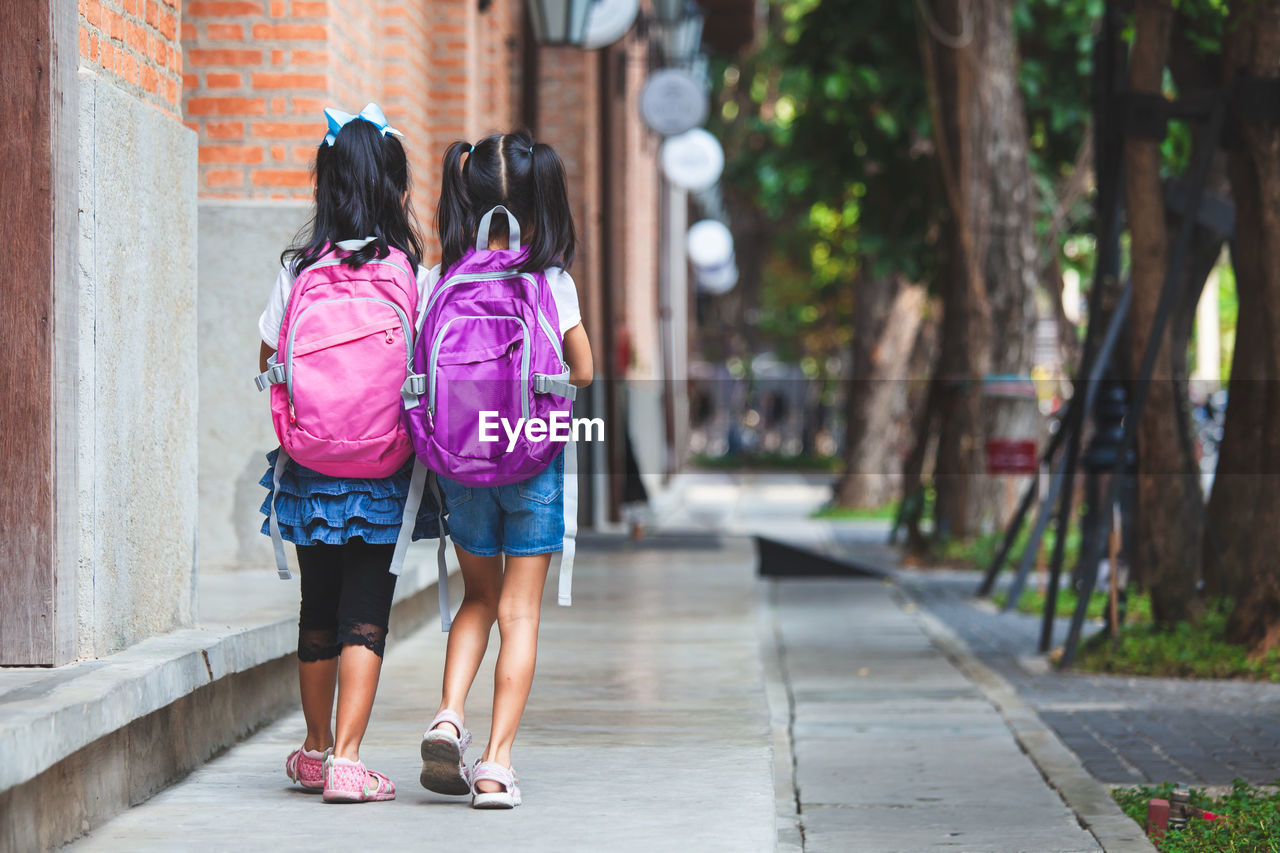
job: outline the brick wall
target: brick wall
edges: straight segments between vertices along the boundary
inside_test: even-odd
[[[178,37],[180,0],[79,0],[80,25],[79,38],[79,53],[86,65],[97,68],[132,94],[172,115],[178,114],[182,89],[183,56]]]
[[[419,0],[383,0],[381,11],[382,40],[382,106],[397,128],[406,133],[405,146],[410,157],[415,205],[423,221],[429,221],[430,217],[421,215],[427,210],[425,190],[433,187],[423,179],[436,167],[437,158],[431,150],[430,124],[426,112],[421,106],[430,58],[428,47],[431,32],[429,6]]]
[[[640,95],[647,76],[648,44],[633,33],[618,49],[623,61],[613,64],[615,79],[610,83],[620,95],[611,112],[613,127],[613,149],[609,155],[616,185],[622,188],[614,197],[612,209],[606,213],[610,226],[610,240],[620,253],[619,263],[615,268],[625,271],[626,287],[620,296],[618,321],[625,324],[630,333],[631,357],[627,376],[637,379],[657,379],[660,375],[658,299],[658,274],[660,203],[657,157],[660,139],[638,119]]]
[[[310,193],[309,166],[324,129],[318,117],[329,101],[334,46],[330,41],[329,3],[298,0],[188,0],[181,32],[188,65],[184,74],[185,119],[199,135],[200,192],[203,197],[303,197]]]
[[[372,100],[381,103],[392,124],[405,132],[420,219],[428,225],[438,192],[438,167],[443,148],[454,139],[471,138],[482,129],[506,129],[514,126],[518,92],[520,0],[495,0],[483,14],[471,0],[188,0],[181,33],[186,50],[185,119],[200,135],[200,194],[207,198],[306,198],[311,192],[309,168],[323,130],[322,109],[331,105],[353,112]]]
[[[520,113],[521,71],[521,41],[523,6],[522,0],[493,0],[491,7],[481,18],[477,50],[478,68],[478,85],[473,91],[475,110],[478,121],[477,136],[517,129],[522,126]]]
[[[584,322],[592,338],[594,354],[598,364],[606,356],[602,348],[601,262],[600,253],[602,239],[600,202],[601,168],[599,124],[598,58],[596,54],[569,47],[542,47],[539,54],[538,107],[537,139],[554,147],[565,166],[571,207],[580,242],[572,273],[578,287]]]

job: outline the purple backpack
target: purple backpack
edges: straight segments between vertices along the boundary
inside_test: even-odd
[[[481,217],[475,246],[443,275],[420,310],[412,372],[402,388],[407,429],[420,463],[426,468],[470,487],[502,486],[526,480],[544,470],[563,449],[566,453],[566,538],[561,567],[561,604],[567,604],[576,500],[573,449],[569,441],[571,410],[577,389],[569,383],[570,370],[564,360],[557,307],[544,273],[515,272],[522,258],[519,223],[504,206],[498,206]],[[509,249],[488,250],[490,224],[496,212],[506,215],[509,225]],[[512,435],[520,419],[542,421],[550,428],[531,440],[525,428]],[[442,624],[448,628],[447,581],[441,578]]]

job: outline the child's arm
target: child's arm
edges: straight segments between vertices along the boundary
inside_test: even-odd
[[[265,372],[268,368],[267,359],[277,350],[265,341],[278,340],[281,325],[286,309],[288,300],[295,277],[288,267],[282,267],[278,274],[267,305],[258,322],[258,329],[261,341],[259,363],[259,372]]]
[[[564,334],[563,343],[564,357],[570,368],[570,382],[573,386],[581,388],[587,386],[592,382],[594,369],[593,360],[589,339],[583,325],[579,323]]]

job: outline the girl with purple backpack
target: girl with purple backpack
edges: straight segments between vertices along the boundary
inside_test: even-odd
[[[267,456],[273,467],[260,481],[270,491],[262,505],[263,533],[273,536],[280,575],[289,577],[282,541],[294,542],[302,576],[298,648],[300,692],[307,731],[303,744],[286,758],[286,773],[296,783],[323,794],[324,802],[363,802],[395,799],[395,786],[385,775],[365,768],[358,755],[376,694],[401,553],[415,519],[414,539],[438,536],[435,501],[413,513],[411,444],[401,422],[399,389],[407,374],[415,313],[428,278],[409,200],[409,173],[405,150],[380,109],[371,103],[358,116],[327,109],[328,131],[315,159],[315,210],[310,224],[281,258],[282,267],[259,323],[261,345],[259,389],[271,388],[273,419],[282,447]]]
[[[575,284],[565,269],[573,260],[576,240],[563,165],[551,146],[536,144],[527,132],[488,136],[476,143],[455,142],[446,150],[436,224],[442,249],[442,265],[429,271],[428,297],[420,309],[417,366],[423,399],[407,399],[408,420],[420,460],[437,473],[465,586],[464,598],[450,627],[447,607],[441,617],[449,633],[441,703],[421,743],[422,786],[442,794],[470,794],[475,808],[511,808],[521,803],[519,784],[511,765],[511,750],[532,684],[543,590],[552,555],[563,550],[560,602],[567,605],[574,519],[575,483],[566,484],[564,444],[533,442],[511,453],[516,437],[485,438],[474,417],[506,410],[525,415],[567,414],[576,389],[591,383],[593,366],[590,344],[582,323]],[[487,748],[469,769],[462,759],[472,735],[464,728],[464,703],[481,664],[495,621],[502,640],[496,663],[491,729]]]

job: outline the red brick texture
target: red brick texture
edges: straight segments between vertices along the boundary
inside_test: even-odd
[[[179,37],[180,0],[78,0],[80,18],[79,53],[84,63],[115,80],[142,100],[174,115],[179,113],[183,84],[183,58]]]
[[[610,91],[622,93],[611,105],[612,150],[603,157],[616,187],[612,209],[605,214],[604,232],[612,257],[612,269],[625,275],[627,285],[615,299],[615,322],[628,328],[631,353],[628,375],[631,379],[660,379],[658,297],[660,222],[660,200],[657,156],[660,139],[638,119],[640,95],[647,76],[648,45],[634,35],[616,48],[624,60],[611,62]]]
[[[600,330],[603,318],[599,287],[602,271],[599,254],[601,243],[601,167],[599,121],[599,60],[597,54],[568,47],[542,47],[539,60],[537,140],[554,147],[564,164],[569,186],[571,206],[581,244],[572,273],[578,285],[584,322],[588,329]],[[601,335],[593,336],[597,361],[605,355],[600,349]]]
[[[323,108],[330,105],[353,112],[372,100],[381,104],[392,124],[406,134],[420,219],[428,225],[438,191],[439,156],[449,141],[518,125],[521,0],[495,0],[483,14],[473,0],[192,0],[185,6],[182,34],[187,60],[184,82],[185,118],[200,136],[200,191],[204,197],[291,198],[310,195],[309,170],[316,146],[324,134]],[[234,156],[225,150],[230,146],[244,149]]]

